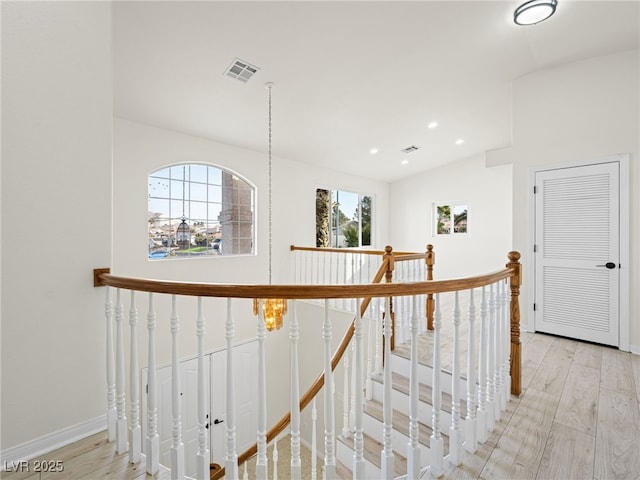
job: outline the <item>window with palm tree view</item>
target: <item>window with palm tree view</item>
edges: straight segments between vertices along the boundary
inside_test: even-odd
[[[372,197],[352,192],[317,188],[316,193],[316,246],[337,248],[371,246]]]
[[[253,186],[232,172],[216,166],[192,163],[169,166],[152,172],[148,177],[148,259],[170,259],[190,257],[249,254],[254,253],[254,204],[255,192]]]
[[[435,222],[435,226],[434,230],[436,235],[442,235],[464,233],[468,233],[468,225],[467,221],[468,211],[468,207],[467,203],[453,202],[434,204]]]

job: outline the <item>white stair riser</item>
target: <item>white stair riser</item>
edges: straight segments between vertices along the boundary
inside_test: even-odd
[[[409,399],[407,395],[397,390],[392,390],[392,401],[393,409],[397,410],[409,416]],[[432,428],[432,405],[420,401],[418,404],[418,415],[420,422]],[[382,384],[375,382],[373,384],[373,398],[382,403],[383,388]],[[442,428],[449,426],[451,421],[451,413],[443,410],[441,412],[441,424]]]
[[[383,431],[383,423],[370,415],[364,414],[364,431],[370,436],[374,438],[380,438]],[[396,452],[406,458],[407,456],[407,447],[410,439],[405,435],[395,430],[394,429],[392,436],[392,447],[394,452]],[[428,458],[428,453],[429,451],[427,446],[419,444],[421,457],[424,460]]]
[[[408,378],[410,378],[410,362],[407,358],[399,357],[394,355],[392,359],[392,371]],[[433,369],[429,366],[418,364],[418,382],[424,385],[431,386],[433,377]],[[449,372],[441,371],[440,382],[442,391],[451,394],[452,388],[452,377]],[[466,399],[466,383],[466,379],[461,379],[460,384],[460,392],[461,398]]]
[[[353,455],[354,453],[352,449],[342,442],[338,440],[337,445],[337,458],[343,465],[352,470],[353,466]],[[366,478],[381,478],[381,470],[375,465],[365,458],[365,464]]]

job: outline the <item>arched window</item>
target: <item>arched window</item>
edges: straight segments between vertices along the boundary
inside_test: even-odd
[[[180,164],[163,168],[150,173],[148,179],[148,259],[169,259],[189,257],[254,254],[254,232],[255,190],[253,186],[232,172],[222,168],[205,164]]]

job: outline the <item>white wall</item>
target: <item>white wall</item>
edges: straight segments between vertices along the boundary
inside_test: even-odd
[[[114,208],[113,241],[114,257],[111,272],[120,275],[173,280],[234,283],[264,283],[268,282],[267,158],[265,154],[117,118],[114,125],[114,163],[113,200]],[[214,163],[234,171],[257,187],[257,255],[154,261],[147,260],[147,174],[166,165],[188,161]],[[315,246],[315,188],[321,185],[374,195],[376,207],[374,233],[379,245],[384,245],[388,237],[388,185],[280,158],[273,158],[273,283],[292,283],[290,245]],[[288,334],[289,324],[281,330],[267,334],[268,364],[278,366],[275,370],[269,369],[269,424],[288,410]],[[206,349],[212,349],[224,344],[224,304],[210,300],[205,303],[207,324]],[[196,347],[194,303],[184,302],[180,307],[181,325],[180,355],[194,354]],[[255,336],[256,320],[252,313],[250,300],[234,300],[235,339],[238,341]],[[168,301],[159,299],[158,318],[158,362],[170,361],[169,341]],[[300,352],[315,350],[307,342],[321,342],[321,336],[301,333]],[[308,385],[322,369],[322,357],[318,357],[318,368],[309,370],[302,383]],[[140,347],[141,366],[146,365],[146,333],[140,332]],[[143,299],[138,306],[140,318],[147,314]],[[314,329],[312,321],[300,325],[302,329]],[[335,333],[340,339],[344,332],[342,328]],[[321,332],[321,325],[317,324],[317,332]]]
[[[522,261],[526,280],[532,257],[527,250],[530,233],[528,181],[529,169],[534,166],[586,161],[620,153],[631,153],[631,265],[627,266],[631,271],[630,292],[638,292],[640,288],[640,274],[638,268],[640,260],[640,169],[638,165],[640,150],[640,113],[639,51],[635,50],[607,56],[594,58],[527,75],[515,82],[513,90],[513,146],[509,153],[513,163],[513,241],[515,249],[523,252]],[[640,316],[639,296],[632,293],[630,301],[630,332],[620,332],[629,338],[633,350],[640,354]],[[525,282],[521,290],[522,325],[527,325],[530,310],[529,287]]]
[[[507,261],[507,254],[511,249],[512,210],[511,205],[511,165],[486,168],[484,156],[473,156],[391,184],[390,197],[390,232],[391,244],[396,250],[425,251],[427,243],[433,244],[436,255],[434,278],[439,279],[486,273],[502,268]],[[468,203],[468,234],[433,235],[433,203],[460,200]]]
[[[112,114],[111,55],[111,6],[105,2],[2,2],[2,286],[2,372],[1,449],[5,450],[95,418],[104,413],[104,326],[100,321],[102,292],[93,288],[92,269],[109,265],[111,253],[111,153]]]

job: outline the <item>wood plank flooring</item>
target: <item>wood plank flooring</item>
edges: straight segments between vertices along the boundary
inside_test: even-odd
[[[522,337],[523,347],[523,394],[518,398],[513,397],[495,430],[474,455],[463,454],[461,467],[448,467],[443,479],[517,480],[522,479],[555,480],[583,479],[598,480],[640,480],[640,357],[609,348],[542,334],[524,333]],[[144,473],[144,465],[130,465],[126,455],[116,455],[114,443],[107,443],[105,431],[43,456],[40,459],[62,460],[65,470],[59,473],[1,472],[0,478],[9,480],[74,479],[99,479],[108,478],[137,480],[155,478],[160,479],[169,478],[167,471],[153,477]],[[287,478],[287,449],[280,446],[280,478]],[[322,476],[320,458],[318,464],[318,478]],[[309,478],[307,464],[304,478]]]

